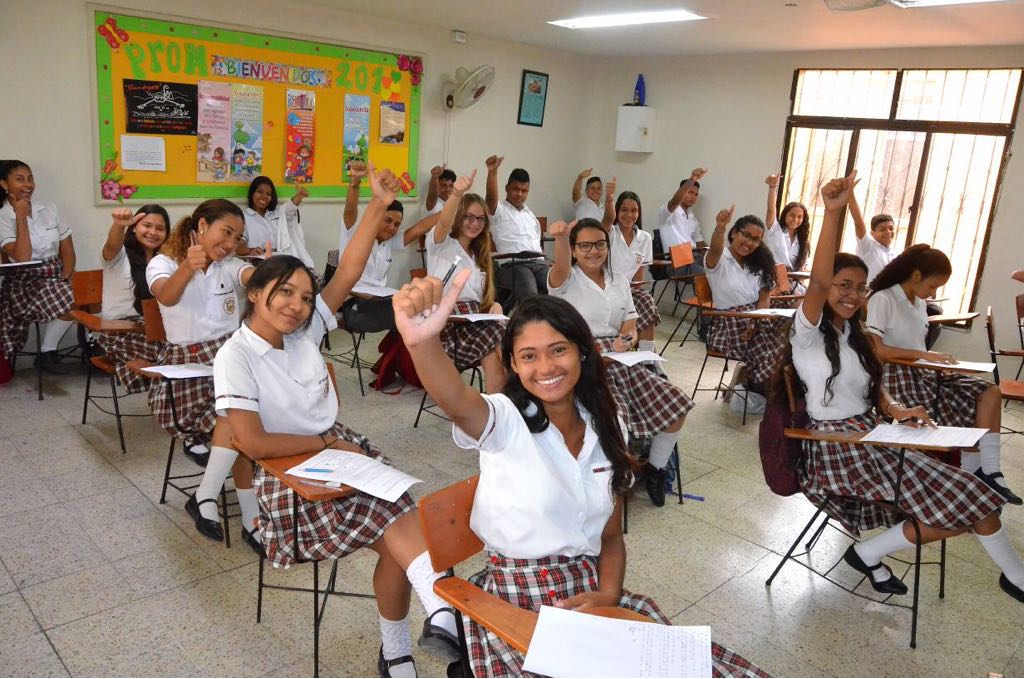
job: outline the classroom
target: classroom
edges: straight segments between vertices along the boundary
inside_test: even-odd
[[[0,107],[0,393],[0,676],[1024,676],[1024,252],[1018,215],[1024,214],[1024,140],[1017,134],[1024,67],[1024,0],[690,0],[639,2],[261,0],[100,3],[83,0],[4,0],[0,28],[5,94]]]

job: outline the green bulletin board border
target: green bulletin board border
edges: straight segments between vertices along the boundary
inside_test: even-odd
[[[95,31],[110,15],[115,18],[119,26],[129,32],[138,31],[158,35],[291,52],[297,54],[343,59],[352,58],[369,63],[397,68],[398,55],[379,51],[300,39],[254,33],[238,30],[120,14],[116,12],[93,9],[93,34],[95,39],[99,156],[100,166],[115,153],[115,131],[113,127],[113,75],[111,69],[112,49],[103,37]],[[143,185],[128,202],[135,204],[157,199],[232,198],[246,198],[248,187],[244,185],[224,184],[189,184],[185,185]],[[418,163],[421,85],[411,85],[408,155],[408,172],[415,181],[418,176]],[[307,185],[311,198],[345,198],[348,184]],[[118,202],[101,198],[99,192],[99,178],[97,174],[95,192],[98,205],[109,205]],[[417,198],[418,184],[409,194],[400,194],[400,200]],[[369,197],[371,192],[364,182],[360,190],[360,196]]]

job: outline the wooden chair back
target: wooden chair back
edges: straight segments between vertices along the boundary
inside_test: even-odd
[[[470,528],[470,518],[479,476],[473,476],[420,499],[418,505],[421,525],[434,571],[443,572],[471,557],[483,549],[483,543]]]
[[[791,413],[797,412],[797,404],[794,386],[794,380],[797,379],[795,372],[794,366],[790,364],[783,367],[783,374],[789,408]]]
[[[161,342],[166,341],[166,334],[158,302],[153,298],[147,300],[143,300],[141,304],[143,313],[143,318],[146,340],[150,342]]]
[[[540,226],[541,232],[543,234],[547,232],[548,221],[548,217],[538,217],[538,221]]]
[[[1024,350],[1024,294],[1020,294],[1015,297],[1015,304],[1018,323],[1018,327],[1021,349]]]
[[[102,293],[103,273],[102,269],[92,270],[76,271],[72,274],[71,283],[75,307],[82,309],[102,303]]]
[[[419,278],[423,278],[427,276],[427,269],[423,268],[414,268],[410,270],[410,278],[413,279]]]
[[[697,275],[693,281],[693,285],[696,297],[701,305],[713,305],[712,292],[707,277],[704,275]]]
[[[336,376],[333,363],[331,362],[325,362],[328,374],[335,391],[337,400],[339,405],[341,404],[340,393],[338,390],[337,385]]]

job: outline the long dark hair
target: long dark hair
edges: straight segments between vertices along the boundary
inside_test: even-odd
[[[601,224],[598,220],[591,218],[584,218],[579,220],[570,232],[569,237],[570,248],[574,248],[576,244],[579,232],[584,229],[595,229],[602,234],[603,239],[606,245],[606,259],[602,265],[602,269],[608,282],[612,281],[613,275],[610,265],[611,251],[609,232],[605,231]],[[576,264],[574,255],[571,263]]]
[[[190,246],[190,235],[198,230],[199,220],[204,220],[209,224],[230,215],[235,216],[244,221],[244,215],[241,209],[234,203],[222,198],[205,200],[197,206],[193,213],[179,220],[161,249],[161,253],[170,257],[177,262],[183,261]]]
[[[881,402],[882,380],[882,364],[876,355],[863,329],[864,305],[847,322],[849,329],[848,345],[855,351],[862,366],[869,375],[869,383],[867,396],[875,407]],[[824,348],[831,367],[831,372],[826,381],[823,405],[827,405],[834,396],[834,383],[841,369],[840,357],[839,332],[834,325],[835,313],[827,302],[823,308],[818,330],[824,335]],[[787,342],[784,356],[772,381],[769,395],[772,400],[786,398],[784,369],[793,364],[791,343]],[[841,252],[836,254],[833,267],[833,277],[845,268],[858,268],[867,275],[868,268],[861,258],[855,255]],[[799,377],[793,385],[794,391],[801,395],[806,394],[806,386]],[[786,328],[787,338],[795,320],[789,323]]]
[[[515,341],[525,325],[531,322],[545,322],[575,345],[580,353],[581,367],[580,377],[574,389],[574,398],[591,414],[591,425],[597,434],[599,442],[612,467],[612,489],[615,494],[623,494],[629,487],[638,464],[627,449],[623,433],[619,427],[615,406],[603,362],[587,323],[571,304],[557,297],[543,295],[529,298],[519,304],[508,322],[502,345],[503,364],[509,377],[502,391],[517,407],[531,433],[545,432],[550,423],[542,403],[527,391],[511,366]]]
[[[910,278],[915,271],[919,271],[923,279],[935,275],[950,276],[952,272],[951,264],[946,254],[926,244],[918,244],[910,247],[891,261],[874,279],[870,284],[872,291],[877,292],[902,283]]]
[[[805,263],[809,250],[809,240],[810,228],[809,213],[805,205],[799,202],[794,201],[787,204],[780,213],[779,219],[780,225],[787,237],[788,243],[788,228],[786,225],[786,217],[789,211],[799,207],[803,212],[803,218],[801,224],[797,227],[796,232],[798,243],[798,252],[796,262],[786,262],[787,265],[792,264],[793,270],[802,270]]]
[[[267,207],[267,211],[270,212],[276,209],[278,204],[278,197],[274,183],[269,177],[261,175],[254,178],[249,185],[247,196],[247,204],[249,208],[254,209],[253,200],[254,195],[259,186],[265,184],[270,187],[271,195],[271,199]]]
[[[253,312],[254,304],[249,299],[249,293],[257,294],[269,284],[274,284],[265,300],[268,306],[280,289],[291,277],[297,271],[304,271],[309,275],[312,287],[312,293],[314,301],[309,315],[301,327],[296,331],[305,331],[310,327],[313,315],[316,311],[315,299],[319,291],[315,276],[299,258],[289,255],[275,255],[258,263],[245,286],[246,296],[246,305],[242,316],[243,320],[249,318]]]
[[[6,181],[10,174],[15,170],[23,167],[26,169],[31,170],[30,166],[21,160],[13,159],[8,160],[0,160],[0,179]],[[7,191],[0,185],[0,208],[7,199]]]
[[[148,262],[145,249],[138,240],[134,225],[126,231],[123,243],[129,264],[131,277],[134,285],[134,301],[133,305],[137,313],[142,314],[141,301],[152,298],[146,278],[146,269]],[[170,218],[165,208],[157,204],[146,204],[139,208],[135,214],[158,215],[163,219],[165,227],[165,240],[170,237],[171,223]]]
[[[635,201],[638,207],[638,217],[635,225],[638,229],[642,229],[642,205],[639,197],[635,192],[629,191],[622,191],[616,199],[615,208],[615,217],[614,224],[618,225],[618,216],[622,203],[627,199]]]
[[[771,290],[776,287],[775,262],[768,248],[763,239],[754,251],[743,259],[742,266],[749,272],[759,277],[761,289]],[[754,215],[746,215],[737,219],[728,232],[728,240],[730,244],[738,232],[746,226],[753,225],[765,232],[764,222]]]

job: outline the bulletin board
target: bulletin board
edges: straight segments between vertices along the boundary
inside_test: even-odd
[[[143,200],[245,198],[252,177],[267,174],[285,196],[301,183],[312,197],[337,198],[347,193],[347,162],[363,158],[394,171],[401,181],[404,196],[416,197],[422,59],[413,56],[108,12],[94,11],[98,142],[97,205]],[[370,195],[365,181],[362,192]]]

